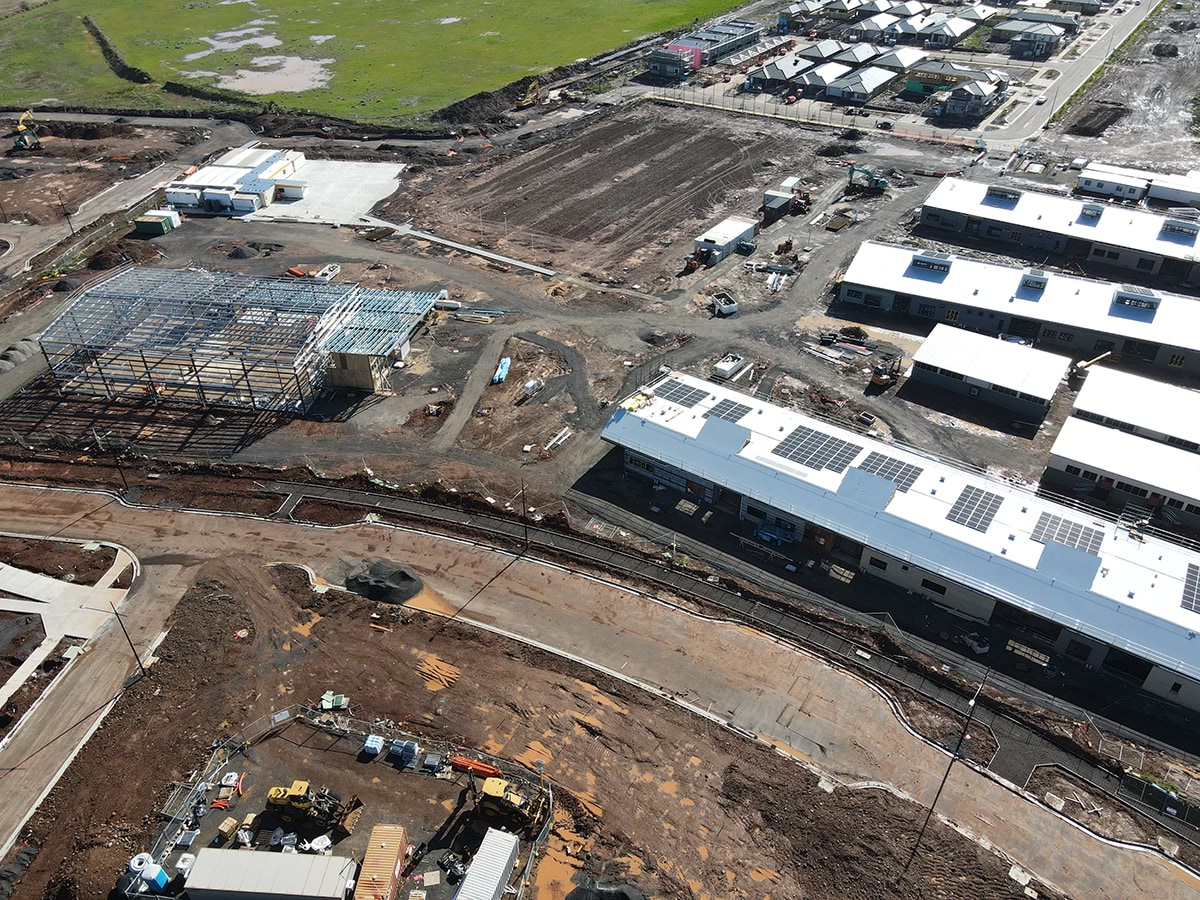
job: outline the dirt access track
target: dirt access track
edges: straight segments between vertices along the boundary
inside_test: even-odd
[[[49,842],[17,895],[37,898],[49,886],[84,878],[97,887],[114,872],[94,872],[78,851],[94,848],[100,870],[110,864],[104,844],[121,834],[120,852],[145,837],[153,790],[124,791],[119,811],[100,772],[128,763],[147,734],[146,766],[165,782],[197,762],[156,749],[155,729],[177,729],[184,757],[219,730],[339,683],[372,697],[373,712],[525,762],[547,760],[547,775],[580,806],[543,864],[560,870],[535,896],[559,899],[571,889],[565,880],[606,874],[670,896],[751,897],[1022,896],[1007,864],[935,821],[905,882],[891,883],[908,858],[925,809],[899,797],[929,803],[946,769],[947,755],[905,728],[885,695],[852,674],[745,627],[708,620],[672,603],[479,545],[405,529],[363,525],[318,532],[294,523],[125,507],[95,494],[0,486],[0,513],[30,534],[53,530],[120,541],[140,557],[144,571],[122,610],[139,648],[161,633],[178,598],[195,585],[246,604],[228,616],[205,614],[199,629],[188,625],[189,603],[171,624],[177,640],[199,642],[199,671],[170,668],[182,650],[169,637],[159,652],[168,665],[133,689],[136,715],[115,719],[86,750],[28,836]],[[955,765],[937,808],[961,830],[991,843],[1040,879],[1075,897],[1126,897],[1129,884],[1155,897],[1200,897],[1200,879],[1161,854],[1107,844],[971,766]],[[0,755],[7,802],[0,823],[11,829],[89,719],[115,692],[131,665],[122,637],[111,627],[36,715]],[[267,564],[300,561],[334,584],[364,556],[409,564],[426,583],[410,622],[383,633],[369,627],[370,604],[343,599],[339,604],[271,582]],[[450,688],[430,692],[412,671],[429,652],[462,674]],[[593,663],[597,672],[501,639],[509,635]],[[248,615],[252,622],[255,652],[232,640]],[[758,741],[739,740],[709,717],[730,721]],[[692,714],[632,685],[631,679],[691,708]],[[68,807],[78,823],[64,829],[52,813]],[[458,622],[442,630],[424,614],[457,616]],[[66,730],[71,738],[42,749],[43,736]],[[178,697],[185,676],[197,683],[194,699]],[[232,654],[237,676],[226,680],[219,661]],[[73,889],[53,896],[93,896]]]

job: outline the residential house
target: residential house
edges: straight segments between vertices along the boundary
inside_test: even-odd
[[[881,92],[897,78],[897,73],[871,65],[846,74],[828,85],[826,91],[827,96],[839,98],[847,102],[864,104]]]
[[[1028,23],[1028,28],[1010,42],[1010,53],[1012,57],[1023,59],[1046,59],[1054,53],[1064,38],[1065,32],[1061,27],[1047,23]]]

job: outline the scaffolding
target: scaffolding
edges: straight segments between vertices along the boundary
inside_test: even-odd
[[[62,389],[114,398],[125,397],[303,412],[323,389],[330,351],[386,357],[402,347],[442,294],[372,290],[350,283],[257,277],[195,269],[171,270],[130,266],[80,291],[65,311],[44,331],[40,342],[51,371]]]

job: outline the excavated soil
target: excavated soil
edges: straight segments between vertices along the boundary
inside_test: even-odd
[[[116,551],[108,546],[101,546],[95,550],[83,550],[81,544],[70,542],[36,540],[0,535],[0,561],[25,570],[86,585],[93,585],[108,571],[116,557]]]
[[[91,898],[105,895],[132,854],[148,846],[155,828],[153,812],[171,785],[203,760],[211,739],[284,703],[313,699],[332,686],[352,690],[367,716],[383,716],[424,734],[486,749],[524,766],[543,759],[564,809],[537,877],[536,900],[563,897],[579,874],[630,884],[661,897],[1021,897],[1021,890],[1007,875],[1009,865],[935,820],[904,882],[893,887],[923,821],[923,808],[878,791],[840,789],[826,794],[805,769],[655,698],[557,657],[475,630],[337,592],[315,595],[295,569],[265,568],[258,559],[234,558],[208,563],[174,613],[151,674],[131,687],[27,827],[22,840],[41,849],[13,895],[17,900]],[[371,629],[373,611],[380,614],[388,630]]]

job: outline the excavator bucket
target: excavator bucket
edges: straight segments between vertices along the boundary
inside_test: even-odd
[[[359,819],[365,810],[365,805],[357,795],[349,800],[344,809],[339,820],[337,828],[338,830],[348,836],[352,834]]]

